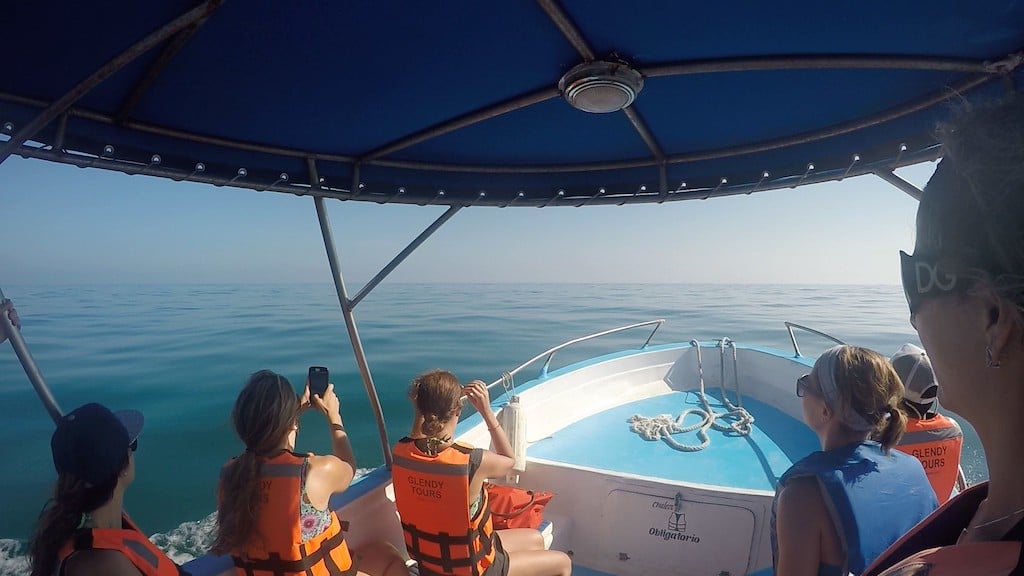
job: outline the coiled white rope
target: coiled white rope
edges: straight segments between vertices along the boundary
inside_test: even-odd
[[[711,407],[706,394],[699,343],[695,340],[691,340],[691,345],[695,346],[698,364],[699,384],[698,396],[703,408],[692,408],[684,410],[676,417],[666,414],[651,417],[635,414],[628,419],[631,431],[650,441],[662,439],[672,447],[683,452],[695,452],[707,448],[710,444],[708,429],[745,436],[751,433],[754,417],[741,406],[733,405],[727,397],[724,386],[724,348],[726,340],[722,339],[721,344],[723,357],[722,380],[721,386],[723,402],[729,411],[717,413]],[[672,436],[696,431],[700,444],[693,445],[683,444],[675,440]],[[701,418],[698,422],[688,425],[682,424],[689,414],[695,414]],[[736,352],[733,344],[734,360]],[[738,395],[738,375],[736,385]]]

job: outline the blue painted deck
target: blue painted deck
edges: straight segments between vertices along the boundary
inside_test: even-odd
[[[616,472],[742,489],[774,490],[777,480],[793,463],[812,451],[820,449],[817,438],[806,425],[761,402],[744,397],[743,405],[755,418],[754,429],[749,436],[731,436],[715,430],[709,430],[710,446],[701,452],[680,452],[662,440],[648,441],[629,429],[628,418],[635,414],[650,416],[665,414],[677,415],[685,408],[700,407],[697,395],[691,392],[673,392],[618,406],[588,417],[530,446],[529,456]],[[673,436],[681,444],[698,444],[696,432]],[[709,401],[716,412],[726,411],[717,396],[709,394]],[[691,415],[684,424],[696,422],[698,417]]]

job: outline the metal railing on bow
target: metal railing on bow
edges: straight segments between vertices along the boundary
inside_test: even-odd
[[[845,342],[831,335],[812,328],[791,322],[787,321],[785,323],[796,356],[801,356],[801,354],[794,331],[794,329],[799,329],[821,337],[831,341],[839,345],[845,345]]]
[[[545,359],[538,376],[541,378],[546,377],[551,362],[557,352],[577,344],[605,336],[647,326],[654,326],[644,343],[639,349],[643,350],[648,346],[657,330],[666,321],[663,319],[657,319],[606,330],[570,340],[549,349],[535,356],[511,370],[506,372],[509,376],[514,376],[543,357]],[[488,389],[502,383],[502,377],[488,384]]]

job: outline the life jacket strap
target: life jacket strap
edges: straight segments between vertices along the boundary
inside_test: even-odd
[[[414,525],[402,522],[402,528],[410,537],[410,552],[420,564],[432,564],[441,568],[442,573],[451,574],[455,568],[474,567],[482,560],[490,555],[494,547],[493,540],[493,534],[488,535],[479,530],[473,530],[464,535],[455,536],[445,533],[437,534],[421,531]],[[420,542],[422,540],[437,544],[441,552],[441,556],[434,556],[423,551]],[[466,551],[466,555],[457,559],[452,556],[453,547],[463,547]],[[474,550],[474,542],[480,542],[479,550]]]
[[[341,574],[342,572],[329,553],[344,542],[344,533],[340,530],[338,533],[322,541],[314,552],[308,555],[302,552],[302,557],[296,560],[284,560],[279,553],[271,552],[268,558],[249,559],[247,560],[237,556],[232,556],[233,563],[236,567],[245,571],[248,576],[252,576],[256,571],[269,572],[276,576],[284,576],[290,573],[298,573],[305,572],[322,561],[332,574]]]
[[[137,540],[129,538],[122,538],[120,543],[124,550],[130,550],[139,561],[143,561],[154,571],[160,570],[160,560],[156,553]],[[72,549],[76,551],[91,550],[95,549],[95,540],[92,528],[78,529],[72,536]],[[173,564],[179,574],[188,574],[179,566]],[[64,574],[64,564],[62,560],[58,574]],[[125,523],[133,529],[137,531],[133,524]],[[140,531],[140,537],[144,537]]]

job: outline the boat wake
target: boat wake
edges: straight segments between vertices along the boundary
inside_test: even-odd
[[[157,533],[150,536],[150,540],[162,550],[176,563],[180,565],[185,563],[205,554],[212,544],[216,536],[217,528],[216,511],[201,520],[183,523],[173,530],[165,533]]]
[[[0,574],[16,576],[26,576],[30,574],[27,551],[21,541],[10,539],[0,539]]]

